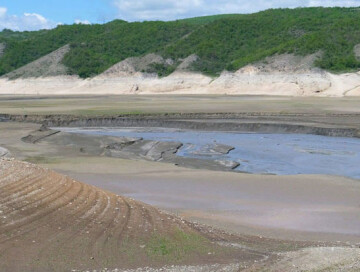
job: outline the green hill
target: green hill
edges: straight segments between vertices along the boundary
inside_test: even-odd
[[[0,59],[0,75],[3,75],[43,56],[67,44],[71,44],[71,48],[62,61],[69,69],[70,73],[86,77],[97,75],[116,63],[129,57],[140,56],[150,53],[156,53],[175,60],[194,54],[199,56],[200,60],[194,64],[193,69],[208,74],[217,75],[225,69],[232,71],[236,70],[249,63],[261,60],[268,56],[278,53],[293,53],[297,55],[305,55],[322,51],[322,58],[316,62],[316,66],[334,72],[352,71],[360,68],[360,63],[356,58],[353,50],[355,45],[360,44],[360,10],[356,8],[300,8],[296,9],[274,9],[252,14],[235,14],[200,17],[168,22],[155,21],[151,22],[138,22],[130,23],[118,20],[102,25],[71,25],[59,26],[55,29],[32,32],[14,32],[7,30],[0,32],[0,43],[5,43],[6,47],[3,55]],[[160,65],[155,68],[163,73],[164,67]]]

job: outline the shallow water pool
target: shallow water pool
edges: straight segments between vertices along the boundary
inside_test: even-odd
[[[261,134],[245,133],[223,132],[211,132],[173,129],[165,128],[62,128],[63,131],[74,133],[82,133],[94,135],[100,135],[134,137],[141,137],[147,140],[172,141],[178,141],[184,144],[177,154],[179,156],[191,157],[203,159],[221,159],[232,160],[240,163],[240,166],[234,170],[253,173],[285,175],[300,174],[325,174],[345,176],[360,179],[360,139],[354,138],[333,137],[299,134]],[[215,152],[211,152],[211,148],[215,143],[233,146],[235,149],[226,154],[220,154]]]

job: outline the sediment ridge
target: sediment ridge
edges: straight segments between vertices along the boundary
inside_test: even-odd
[[[212,114],[200,113],[198,114],[186,114],[126,115],[102,117],[90,117],[67,115],[10,115],[6,114],[0,115],[0,120],[5,121],[30,122],[42,124],[48,127],[162,127],[210,131],[219,131],[273,133],[289,133],[310,134],[327,136],[346,137],[360,137],[359,114],[325,114],[321,115],[303,114],[282,114],[260,113],[246,113],[240,114],[222,113]]]

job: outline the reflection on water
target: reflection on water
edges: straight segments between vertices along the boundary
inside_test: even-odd
[[[295,134],[258,134],[226,132],[210,132],[157,128],[66,128],[65,131],[70,132],[103,135],[134,137],[142,137],[147,140],[172,141],[179,141],[185,144],[179,151],[177,155],[182,156],[214,160],[223,159],[237,161],[241,165],[235,170],[255,173],[262,173],[283,175],[294,174],[326,174],[346,176],[354,178],[360,178],[360,139],[353,138],[331,137],[313,135]],[[217,143],[229,145],[236,148],[228,153],[230,154],[221,154],[210,149]]]

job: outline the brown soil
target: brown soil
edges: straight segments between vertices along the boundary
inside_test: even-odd
[[[148,266],[155,267],[170,264],[246,263],[262,259],[269,255],[252,250],[246,250],[219,246],[217,241],[230,242],[231,236],[222,232],[212,231],[207,228],[191,224],[181,219],[162,212],[150,206],[76,181],[70,178],[32,164],[10,160],[0,160],[0,271],[62,271],[111,268],[132,268]]]

